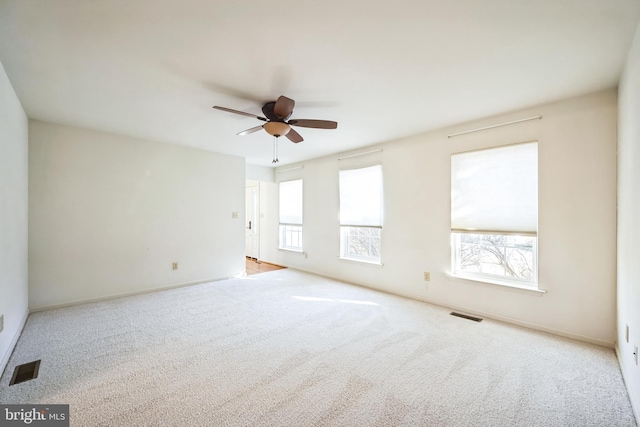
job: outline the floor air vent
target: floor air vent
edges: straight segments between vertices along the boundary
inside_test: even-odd
[[[37,378],[39,370],[40,360],[16,366],[11,380],[9,386],[17,384]]]
[[[470,320],[477,322],[480,322],[484,319],[455,312],[453,312],[449,313],[453,316],[454,316]]]

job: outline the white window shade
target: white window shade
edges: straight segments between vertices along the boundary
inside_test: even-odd
[[[382,227],[383,206],[382,199],[382,169],[381,165],[377,165],[365,168],[345,170],[340,171],[339,176],[340,206],[340,224],[343,226],[357,226]]]
[[[532,142],[484,150],[455,154],[451,158],[451,228],[455,231],[471,231],[509,233],[537,234],[538,191],[537,142]]]
[[[292,181],[281,182],[279,185],[279,220],[280,224],[303,224],[303,180],[294,180]]]

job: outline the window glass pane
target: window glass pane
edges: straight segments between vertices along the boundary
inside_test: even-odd
[[[381,258],[381,229],[370,227],[341,227],[341,257],[356,260],[375,262],[380,262]]]
[[[296,250],[301,251],[302,249],[302,227],[300,226],[280,225],[279,230],[279,248],[282,249]]]
[[[453,233],[454,273],[466,273],[486,275],[531,282],[535,282],[536,260],[536,246],[537,238],[533,236],[525,236],[489,234]]]

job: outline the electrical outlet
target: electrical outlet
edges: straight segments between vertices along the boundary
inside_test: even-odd
[[[430,272],[424,272],[424,281],[430,281]]]
[[[4,326],[4,315],[0,315],[0,334],[3,330]]]
[[[178,270],[178,262],[173,262],[172,265],[172,269],[174,270]]]
[[[232,219],[237,219],[238,217],[238,212],[232,212]]]

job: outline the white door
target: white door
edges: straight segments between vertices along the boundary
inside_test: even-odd
[[[259,226],[258,222],[259,202],[259,186],[257,185],[246,186],[246,199],[245,228],[246,256],[250,258],[259,259]]]

